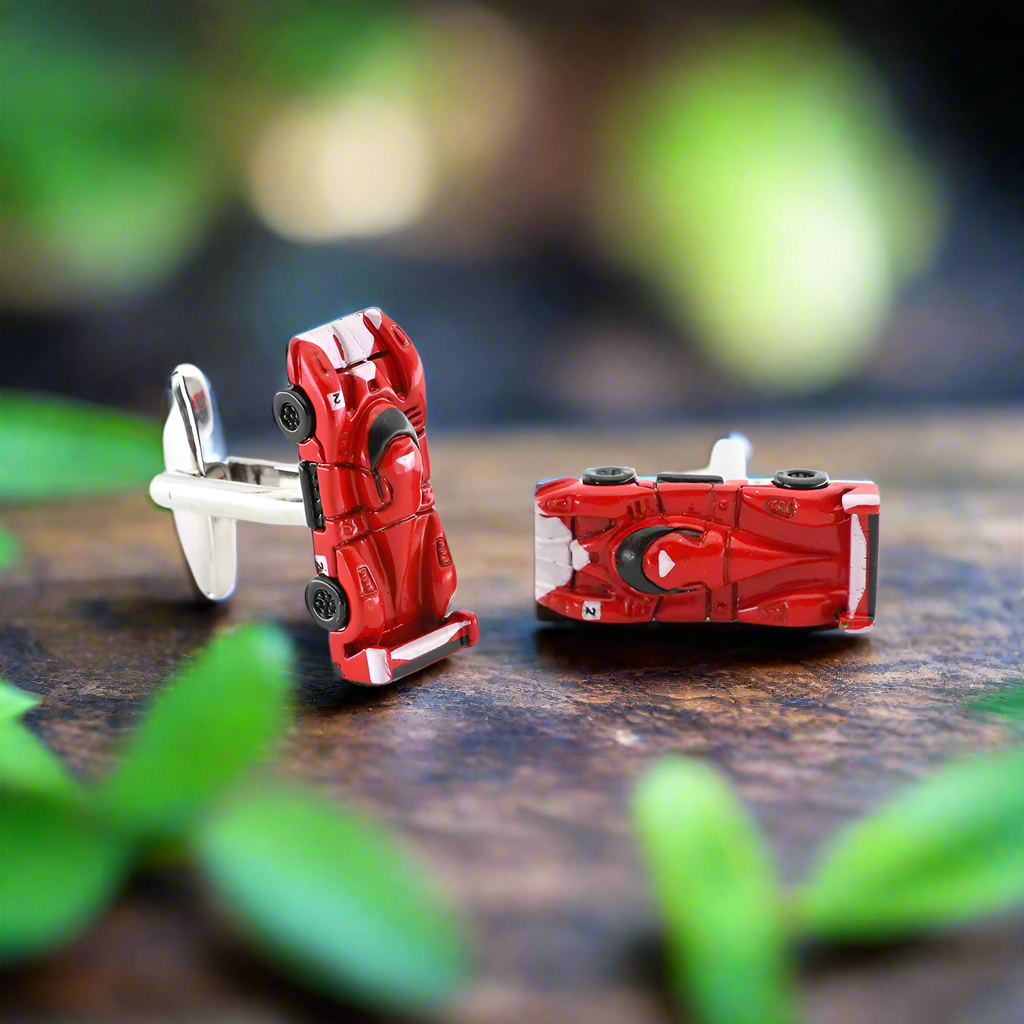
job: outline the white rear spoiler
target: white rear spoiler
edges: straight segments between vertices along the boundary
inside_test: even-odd
[[[876,485],[866,483],[855,487],[842,495],[842,508],[849,513],[850,535],[850,556],[848,586],[848,605],[845,615],[841,616],[840,627],[851,633],[867,633],[873,629],[876,603],[880,496]]]

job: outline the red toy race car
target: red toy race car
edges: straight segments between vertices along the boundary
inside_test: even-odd
[[[587,469],[581,477],[540,481],[535,494],[535,591],[538,618],[610,623],[665,622],[732,622],[795,627],[838,627],[854,634],[872,630],[876,603],[879,491],[872,482],[831,481],[822,470],[781,470],[768,480],[747,478],[748,441],[735,436],[716,442],[708,468],[692,473],[667,473],[641,478],[628,466]]]
[[[149,492],[158,504],[174,510],[180,541],[199,591],[209,600],[225,600],[235,586],[235,520],[310,527],[317,573],[306,587],[305,604],[315,623],[329,631],[330,652],[337,676],[366,686],[389,683],[478,641],[478,623],[472,612],[454,610],[456,572],[430,487],[423,364],[402,328],[373,308],[318,326],[291,339],[287,359],[288,386],[273,398],[273,417],[284,436],[298,445],[300,464],[290,466],[226,456],[210,383],[196,367],[183,364],[172,375],[173,406],[164,431],[165,472],[154,479]]]
[[[426,405],[423,365],[407,334],[378,309],[370,308],[297,335],[288,346],[287,369],[290,385],[273,398],[274,418],[285,437],[298,444],[300,477],[318,574],[306,588],[306,605],[315,622],[331,631],[330,646],[334,667],[343,679],[370,684],[387,683],[478,641],[478,621],[471,612],[453,611],[457,577],[429,480],[429,459],[425,427]]]

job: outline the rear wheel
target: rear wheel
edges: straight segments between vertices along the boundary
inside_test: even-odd
[[[335,579],[325,576],[316,576],[308,583],[305,590],[305,603],[311,617],[318,626],[329,631],[336,631],[344,628],[349,618],[349,607],[344,590]]]
[[[315,413],[308,397],[302,389],[294,384],[275,393],[272,407],[274,421],[285,438],[294,443],[300,444],[312,437],[315,430]]]
[[[828,485],[829,477],[824,471],[807,469],[788,469],[777,471],[773,478],[773,483],[780,488],[804,490],[817,489]]]
[[[582,475],[582,483],[589,485],[606,486],[632,483],[636,478],[636,471],[631,467],[611,466],[587,468]]]

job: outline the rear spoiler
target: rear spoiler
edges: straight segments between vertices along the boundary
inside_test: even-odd
[[[839,623],[840,627],[850,633],[866,633],[873,629],[876,608],[880,497],[877,486],[873,484],[861,484],[842,495],[842,508],[849,513],[850,533],[850,554],[848,588],[848,606]]]

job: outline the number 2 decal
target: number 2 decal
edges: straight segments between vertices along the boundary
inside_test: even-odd
[[[327,399],[329,404],[332,409],[341,409],[345,407],[344,398],[342,393],[340,390],[327,395]]]

